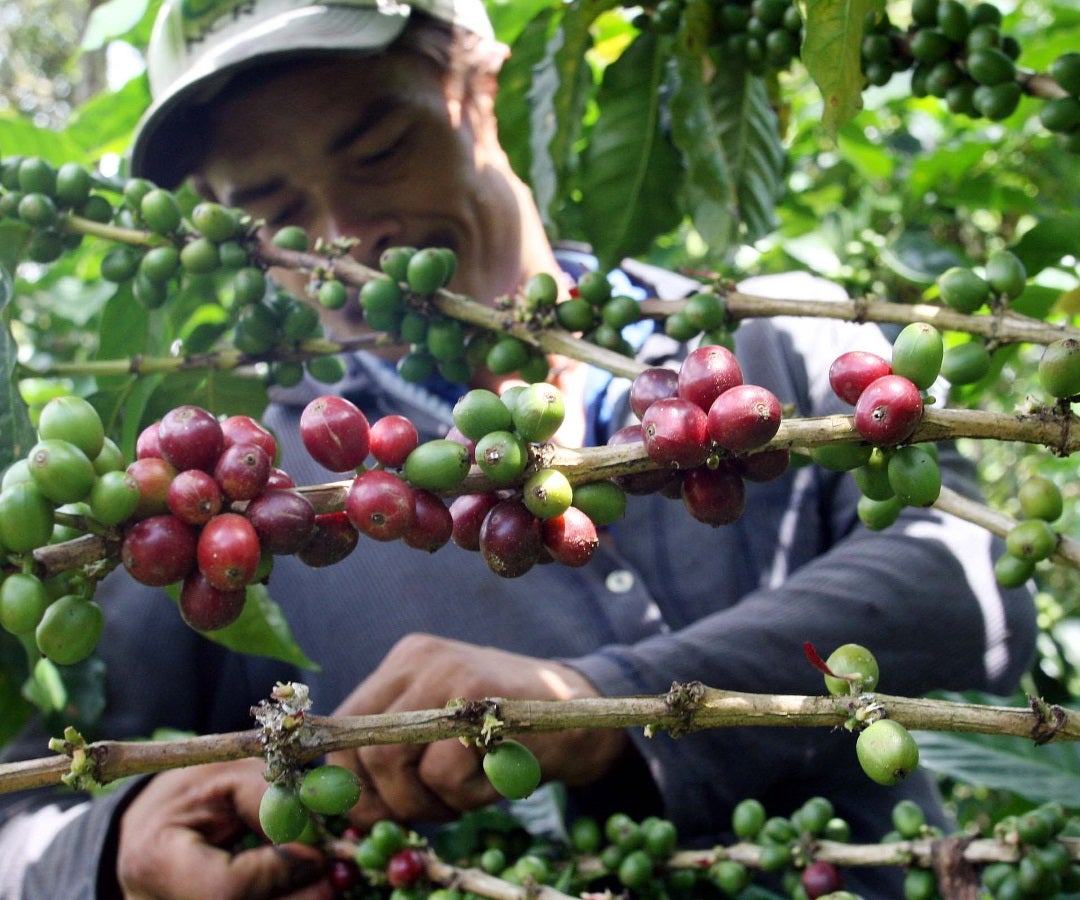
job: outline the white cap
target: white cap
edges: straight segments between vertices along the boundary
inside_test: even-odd
[[[131,174],[171,187],[184,176],[192,157],[192,141],[198,137],[184,127],[184,113],[195,105],[209,101],[237,71],[256,62],[302,55],[350,52],[372,53],[382,50],[400,35],[414,10],[490,38],[495,35],[481,0],[416,0],[410,3],[380,0],[164,0],[147,50],[149,83],[153,102],[138,125],[131,153]]]

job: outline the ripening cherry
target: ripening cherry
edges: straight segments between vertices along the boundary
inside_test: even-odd
[[[187,469],[200,469],[211,472],[222,450],[224,440],[220,423],[211,412],[193,405],[184,405],[171,410],[163,416],[158,426],[158,441],[161,455],[179,471]]]
[[[675,370],[663,367],[650,367],[637,375],[630,386],[629,403],[632,411],[640,421],[649,406],[655,401],[677,396],[678,389],[679,373]]]
[[[612,480],[627,494],[642,495],[659,492],[668,487],[677,480],[677,474],[666,467],[618,476]],[[612,446],[638,443],[644,447],[644,438],[642,425],[632,424],[619,429],[608,438],[607,445]]]
[[[402,415],[393,414],[384,416],[371,424],[369,435],[369,451],[381,465],[396,468],[401,468],[409,454],[418,446],[419,439],[416,427],[409,419]]]
[[[451,539],[455,544],[463,549],[474,552],[479,551],[480,530],[485,517],[500,498],[495,493],[485,493],[481,494],[461,494],[452,501],[449,508],[453,524]]]
[[[223,503],[221,490],[213,476],[201,469],[189,469],[177,474],[168,485],[166,500],[170,513],[190,525],[203,525],[221,511]]]
[[[237,513],[222,513],[212,519],[202,528],[197,541],[196,554],[198,566],[211,585],[221,590],[234,590],[244,587],[254,579],[260,563],[261,551],[258,537],[250,520]]]
[[[362,464],[368,453],[370,429],[367,418],[357,406],[347,399],[331,395],[325,395],[311,402],[305,407],[300,420],[300,432],[303,443],[308,452],[320,465],[334,472],[352,471]]]
[[[841,399],[854,406],[865,388],[878,378],[892,374],[891,364],[879,355],[866,351],[856,351],[844,352],[834,360],[829,369],[829,380],[834,393]]]
[[[518,499],[511,498],[499,501],[484,518],[479,535],[479,550],[486,563],[498,575],[508,578],[518,577],[524,574],[538,562],[542,545],[539,522]]]
[[[162,458],[153,456],[136,459],[125,470],[134,480],[139,487],[140,499],[133,514],[134,518],[140,519],[169,512],[168,501],[168,493],[171,483],[178,474],[175,467]]]
[[[413,523],[404,534],[402,539],[408,546],[430,552],[434,552],[450,541],[454,527],[454,520],[448,507],[436,494],[423,489],[413,489],[414,509]]]
[[[272,462],[276,459],[278,452],[278,445],[276,439],[271,432],[255,419],[244,415],[234,415],[225,418],[220,422],[223,436],[223,450],[235,444],[255,444],[261,448]]]
[[[264,491],[248,503],[243,513],[255,529],[262,551],[277,555],[287,555],[296,553],[306,546],[315,533],[316,515],[311,502],[303,495],[292,489],[274,489]]]
[[[570,506],[561,515],[543,520],[541,524],[541,535],[544,546],[557,563],[570,567],[581,567],[590,561],[599,545],[599,539],[595,525],[590,517],[576,507]]]
[[[354,479],[346,497],[345,510],[349,520],[360,533],[379,541],[400,540],[413,524],[415,515],[414,509],[413,488],[395,474],[384,470],[373,469],[363,472]]]
[[[194,566],[196,561],[196,535],[191,527],[172,515],[156,515],[139,521],[126,530],[121,549],[121,559],[126,569],[135,580],[150,586],[164,586],[182,580]]]
[[[251,500],[263,491],[268,481],[271,467],[271,460],[261,446],[250,443],[236,443],[224,449],[218,458],[213,470],[213,475],[226,499],[232,501]]]
[[[730,388],[743,383],[743,374],[735,355],[725,347],[718,345],[700,346],[692,351],[683,362],[678,373],[678,396],[699,406],[703,411],[707,411],[718,396]]]
[[[313,534],[307,543],[295,554],[300,561],[312,568],[319,568],[334,564],[346,558],[355,548],[359,540],[359,533],[353,526],[344,512],[316,514]]]
[[[160,422],[153,422],[142,430],[137,438],[135,448],[135,459],[140,459],[153,457],[160,458],[161,454],[158,432]]]
[[[855,407],[854,416],[854,427],[866,441],[875,446],[894,446],[907,440],[914,432],[922,417],[923,403],[920,391],[909,379],[896,375],[886,375],[872,382],[861,394]]]
[[[679,397],[656,401],[648,408],[642,420],[641,429],[646,451],[651,459],[660,464],[678,468],[689,469],[704,464],[709,452],[708,416],[702,407],[688,399]]]
[[[182,584],[178,600],[179,610],[184,621],[192,628],[199,631],[215,631],[233,623],[240,615],[243,609],[246,597],[246,591],[243,587],[232,590],[222,590],[211,585],[202,572],[196,568],[187,575]]]
[[[717,468],[699,467],[684,473],[681,488],[683,502],[691,516],[697,520],[713,526],[730,524],[740,517],[745,508],[745,484],[733,465],[722,463]]]
[[[732,387],[717,397],[708,411],[708,430],[711,437],[719,446],[734,452],[745,452],[765,445],[777,434],[781,421],[781,405],[779,400],[769,389],[756,385],[744,384]]]

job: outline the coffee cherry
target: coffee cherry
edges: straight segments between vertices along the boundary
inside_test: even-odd
[[[681,496],[686,509],[694,519],[715,527],[732,523],[740,517],[745,508],[745,487],[742,479],[733,466],[721,464],[715,469],[700,467],[686,471],[681,484]]]
[[[359,534],[350,522],[344,512],[316,514],[314,531],[310,539],[296,554],[297,558],[306,565],[313,568],[319,568],[334,564],[347,557],[355,548],[359,540]]]
[[[1061,54],[1049,66],[1049,74],[1066,92],[1075,97],[1080,97],[1080,52],[1072,51]]]
[[[843,888],[843,879],[839,870],[832,862],[818,860],[807,866],[801,873],[800,881],[808,899],[815,900]]]
[[[599,545],[599,540],[594,522],[587,514],[574,507],[569,507],[560,515],[543,520],[541,524],[541,535],[544,546],[556,562],[568,567],[579,567],[589,563]]]
[[[480,550],[479,540],[482,524],[487,514],[499,501],[499,497],[493,493],[483,494],[462,494],[454,499],[449,508],[453,524],[451,540],[462,549],[475,552]]]
[[[236,444],[254,444],[260,447],[272,462],[278,455],[278,447],[276,439],[271,432],[253,418],[243,415],[233,415],[222,420],[220,424],[223,441],[223,449],[227,449]]]
[[[562,515],[571,505],[573,498],[573,489],[565,474],[556,469],[541,468],[528,477],[522,488],[523,501],[531,513],[540,519],[547,519]]]
[[[391,856],[387,864],[386,875],[388,884],[393,888],[409,888],[416,884],[425,872],[424,856],[418,848],[406,847],[399,850]]]
[[[101,264],[101,275],[103,279],[116,284],[126,283],[136,275],[141,257],[139,251],[133,247],[126,245],[111,248],[103,258]]]
[[[641,424],[641,432],[646,451],[651,459],[659,464],[676,468],[690,469],[702,465],[709,454],[708,415],[701,406],[689,399],[680,396],[655,402],[646,411]]]
[[[1080,395],[1080,342],[1072,338],[1066,338],[1050,343],[1045,347],[1038,365],[1038,377],[1043,389],[1055,398],[1066,399]]]
[[[316,526],[316,515],[310,501],[303,495],[294,490],[282,489],[267,489],[248,503],[243,514],[251,523],[257,536],[262,552],[277,555],[297,554],[313,538]]]
[[[476,464],[494,482],[501,485],[512,483],[521,476],[528,462],[528,452],[524,442],[520,436],[511,431],[494,431],[485,435],[476,442],[474,453]]]
[[[830,366],[829,375],[830,385],[837,397],[854,406],[864,389],[878,378],[892,373],[892,368],[889,362],[876,354],[865,351],[847,351],[836,358]]]
[[[904,507],[904,502],[898,497],[894,496],[884,500],[875,500],[865,496],[859,499],[857,506],[857,515],[864,526],[871,530],[879,531],[889,527],[896,522]]]
[[[878,719],[860,732],[856,742],[856,750],[859,761],[865,773],[876,783],[886,786],[896,785],[914,771],[918,764],[919,754],[917,744],[904,726],[892,719]]]
[[[522,290],[527,309],[534,310],[553,307],[558,299],[558,284],[549,273],[541,272],[530,277]]]
[[[202,529],[197,540],[196,555],[198,566],[210,584],[224,591],[240,589],[253,581],[260,562],[261,549],[257,535],[250,521],[239,513],[222,513],[210,520]]]
[[[640,420],[649,406],[657,400],[677,397],[678,381],[678,372],[664,367],[651,367],[638,374],[632,382],[629,393],[629,403],[632,411]]]
[[[1026,286],[1027,274],[1024,264],[1015,254],[1007,250],[997,250],[990,254],[986,263],[986,278],[992,289],[1007,299],[1014,299],[1022,293]]]
[[[568,299],[556,307],[556,320],[561,327],[572,332],[589,332],[597,323],[597,317],[596,308],[582,297]]]
[[[743,384],[732,387],[718,396],[708,411],[708,429],[711,437],[719,446],[734,452],[745,452],[765,445],[774,437],[781,423],[781,405],[777,397],[764,387]]]
[[[269,477],[271,466],[271,460],[260,446],[253,444],[233,444],[222,451],[215,465],[213,475],[225,499],[229,501],[239,501],[250,500],[257,496],[264,490]]]
[[[179,227],[181,220],[181,211],[180,206],[174,194],[164,189],[158,188],[153,188],[144,195],[139,203],[139,213],[148,228],[160,234],[167,234],[173,232]]]
[[[362,790],[358,777],[353,771],[338,765],[321,765],[305,773],[301,780],[298,791],[300,800],[309,810],[323,815],[332,816],[345,815],[358,801]]]
[[[753,798],[748,798],[738,802],[732,812],[732,830],[739,839],[745,841],[753,841],[757,836],[763,827],[767,817],[765,809],[761,802]]]
[[[104,628],[104,616],[100,606],[91,600],[74,594],[66,594],[49,604],[35,630],[35,639],[39,651],[57,665],[72,665],[88,657],[96,647]]]
[[[196,238],[186,243],[181,250],[179,256],[180,266],[185,273],[196,275],[207,274],[214,272],[220,267],[220,255],[216,244],[205,238]]]
[[[33,480],[11,483],[0,490],[0,545],[15,553],[24,553],[32,551],[47,544],[51,537],[55,520],[54,505]]]
[[[938,277],[937,284],[942,301],[948,306],[958,312],[965,313],[973,313],[982,307],[990,298],[990,285],[981,277],[969,269],[957,266],[947,270]]]
[[[452,413],[454,424],[463,435],[475,441],[492,431],[509,430],[512,426],[512,417],[511,410],[496,393],[485,389],[473,389],[464,394],[455,404]]]
[[[40,579],[30,574],[22,573],[12,573],[5,578],[0,586],[0,626],[12,634],[26,634],[34,631],[40,622],[50,601],[44,585]]]
[[[230,283],[232,288],[234,303],[241,308],[259,304],[266,294],[267,282],[265,274],[257,268],[246,266],[241,268],[233,275]]]
[[[850,471],[867,464],[871,456],[872,448],[865,444],[840,443],[817,446],[810,449],[810,457],[817,464],[831,471]]]
[[[425,248],[416,252],[410,257],[406,266],[405,279],[410,289],[418,294],[425,295],[430,294],[444,285],[448,279],[447,266],[442,254],[435,248]]]
[[[412,493],[414,506],[413,523],[402,536],[403,543],[411,547],[433,553],[448,543],[452,537],[454,522],[450,511],[442,500],[436,495],[428,490],[414,489]]]
[[[104,443],[104,428],[97,410],[87,401],[81,397],[70,395],[54,398],[46,403],[40,412],[37,426],[39,437],[44,440],[62,440],[73,444],[89,458],[94,459],[101,450]]]
[[[301,438],[307,451],[320,465],[334,472],[343,472],[355,469],[363,462],[369,451],[369,424],[362,411],[352,403],[344,398],[327,395],[310,402],[301,414],[300,429]]]
[[[613,479],[614,483],[626,493],[636,495],[655,493],[678,483],[678,474],[670,469],[654,469],[638,473],[618,476]],[[607,445],[612,446],[631,444],[641,444],[644,450],[644,434],[642,425],[629,425],[622,427],[608,437]]]
[[[708,411],[715,399],[727,389],[743,383],[742,371],[733,353],[725,347],[708,345],[694,349],[682,363],[678,377],[678,396],[695,404],[704,411]]]
[[[299,226],[287,225],[277,230],[271,239],[274,245],[281,248],[297,252],[307,252],[310,244],[309,237],[305,229]]]
[[[746,889],[752,880],[752,876],[749,870],[744,864],[734,860],[722,859],[713,864],[709,870],[709,876],[713,883],[728,897],[735,897]]]
[[[833,675],[824,675],[825,684],[830,694],[836,696],[855,695],[876,690],[879,678],[879,668],[875,657],[868,649],[861,645],[853,643],[846,643],[835,649],[826,660],[826,665]]]
[[[17,171],[18,188],[25,193],[37,192],[51,196],[56,190],[57,173],[51,163],[40,157],[34,156],[19,160]]]
[[[510,374],[517,371],[528,362],[530,354],[528,346],[520,340],[511,336],[505,336],[496,341],[490,348],[485,357],[485,365],[493,374],[498,375]]]
[[[344,511],[353,525],[360,533],[379,541],[399,540],[414,523],[414,510],[413,489],[395,474],[382,470],[372,469],[356,476],[347,494]]]
[[[1064,506],[1061,491],[1054,482],[1044,476],[1037,476],[1028,477],[1019,487],[1018,500],[1023,516],[1030,519],[1041,519],[1051,523],[1062,515]]]
[[[520,500],[511,498],[499,502],[492,507],[483,520],[479,535],[479,550],[485,562],[491,570],[501,577],[512,578],[524,575],[538,561],[542,544],[539,523]]]
[[[483,767],[485,774],[492,785],[499,794],[508,799],[519,800],[529,796],[539,785],[541,778],[541,771],[539,763],[532,751],[514,739],[505,739],[489,749],[483,758]]]
[[[468,473],[471,465],[471,455],[467,447],[449,439],[435,439],[421,444],[408,454],[403,465],[402,476],[414,487],[435,491],[449,490],[460,484]]]
[[[1059,539],[1058,535],[1047,521],[1042,519],[1027,519],[1016,524],[1006,533],[1005,542],[1009,554],[1023,560],[1035,562],[1048,558],[1056,549]]]
[[[900,332],[893,344],[892,369],[894,375],[907,378],[921,390],[926,390],[934,383],[940,371],[944,349],[942,336],[936,328],[928,323],[916,322],[908,325]]]
[[[875,446],[894,446],[908,439],[914,432],[922,417],[923,403],[919,389],[911,380],[898,375],[887,375],[875,380],[859,396],[854,413],[854,427],[866,441]]]
[[[1013,81],[994,85],[980,85],[976,87],[972,95],[972,101],[977,111],[991,121],[999,121],[1009,117],[1016,110],[1022,96],[1022,89],[1017,82]]]
[[[138,506],[141,498],[138,485],[134,478],[126,472],[113,470],[99,476],[92,486],[89,496],[90,515],[104,525],[117,525],[131,517]]]
[[[1035,567],[1035,561],[1028,559],[1021,559],[1009,553],[1005,553],[995,562],[994,571],[996,581],[1002,586],[1008,588],[1016,588],[1026,583],[1034,575]]]
[[[212,472],[222,449],[224,440],[221,425],[213,414],[202,408],[192,405],[183,405],[168,412],[162,417],[157,429],[158,443],[162,457],[179,471],[187,469],[199,469]]]
[[[239,218],[234,212],[216,203],[208,201],[202,201],[194,207],[191,214],[191,220],[196,229],[207,239],[218,244],[222,243],[236,237],[239,232]]]
[[[278,783],[271,783],[261,799],[259,810],[259,819],[260,825],[267,838],[276,844],[288,843],[298,839],[308,824],[310,817],[309,810],[301,803],[297,790]]]
[[[861,493],[871,500],[882,501],[891,499],[895,493],[888,480],[887,466],[888,462],[888,455],[879,448],[875,448],[866,464],[852,470],[853,477]]]
[[[65,440],[41,440],[32,447],[27,457],[30,475],[42,494],[57,505],[80,501],[88,495],[97,475],[89,458],[73,444]]]
[[[945,349],[941,367],[941,374],[953,385],[971,384],[980,380],[989,372],[991,365],[991,355],[981,340],[972,340]]]
[[[169,512],[168,501],[168,491],[172,481],[177,475],[176,468],[160,457],[147,457],[133,461],[125,470],[138,484],[140,498],[132,517],[140,519]]]
[[[618,521],[624,514],[627,502],[625,491],[612,481],[598,481],[574,486],[573,506],[585,513],[598,528]]]
[[[908,445],[897,450],[891,455],[887,465],[888,481],[897,497],[905,504],[918,507],[929,507],[936,501],[941,491],[941,473],[937,461],[931,453],[916,445]]]
[[[747,481],[762,483],[774,480],[782,476],[787,470],[790,464],[791,452],[785,448],[779,448],[754,453],[747,456],[739,456],[733,461],[736,471]]]
[[[559,389],[549,383],[537,383],[529,385],[517,395],[511,412],[514,428],[524,441],[531,443],[538,443],[547,441],[554,436],[563,423],[565,412],[564,400]]]
[[[128,572],[136,581],[151,586],[165,586],[182,580],[196,564],[196,536],[192,528],[173,515],[155,515],[137,522],[126,530],[121,549],[121,559]]]
[[[392,414],[384,416],[371,424],[369,432],[369,451],[379,464],[389,467],[402,467],[410,453],[417,448],[419,441],[416,426],[404,416]]]
[[[898,802],[892,809],[891,818],[893,825],[902,838],[910,840],[920,837],[926,824],[925,814],[920,806],[914,801],[905,799]]]
[[[225,627],[236,621],[242,613],[246,598],[246,591],[243,587],[232,590],[222,590],[210,584],[203,573],[197,567],[187,574],[182,583],[178,599],[178,605],[181,616],[188,626],[198,631],[205,632],[214,631]]]

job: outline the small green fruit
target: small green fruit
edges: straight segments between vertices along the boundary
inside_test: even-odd
[[[308,809],[301,801],[296,790],[277,783],[271,783],[261,799],[259,810],[259,818],[260,824],[267,838],[276,844],[288,843],[298,839],[308,824],[310,817]]]
[[[1052,523],[1062,515],[1064,507],[1062,493],[1055,483],[1046,477],[1036,475],[1025,480],[1019,487],[1018,498],[1023,517],[1030,519],[1041,519]]]
[[[94,602],[72,593],[59,598],[47,607],[35,631],[36,644],[41,653],[58,665],[72,665],[88,657],[96,647],[104,628],[103,610]]]
[[[919,507],[930,507],[938,498],[941,488],[941,473],[937,461],[931,453],[916,445],[908,445],[895,451],[889,459],[887,471],[889,482],[898,498],[907,505]]]
[[[1018,558],[1036,562],[1048,558],[1057,547],[1059,537],[1050,524],[1044,519],[1026,519],[1013,526],[1006,535],[1005,540],[1008,553]]]
[[[994,567],[995,578],[999,585],[1008,588],[1014,588],[1022,586],[1034,575],[1035,563],[1032,559],[1022,559],[1010,553],[1005,553],[996,560]]]
[[[422,443],[409,454],[405,461],[402,472],[405,480],[415,487],[433,491],[447,490],[459,485],[468,473],[471,463],[469,450],[465,445],[449,439],[437,439]]]
[[[830,694],[836,696],[843,696],[875,691],[879,680],[879,666],[872,652],[862,645],[851,643],[847,643],[835,649],[826,660],[826,665],[835,675],[824,675],[825,684]]]
[[[941,374],[953,385],[971,384],[980,380],[989,372],[991,364],[991,355],[981,340],[972,340],[951,346],[945,350],[941,367]]]
[[[1014,299],[1022,293],[1026,285],[1027,277],[1026,268],[1018,257],[1009,250],[998,250],[989,255],[986,265],[986,278],[992,289],[1008,299]]]
[[[324,815],[333,816],[344,815],[358,802],[361,792],[361,785],[355,773],[344,767],[336,765],[322,765],[308,771],[301,780],[299,788],[299,799],[309,810]]]
[[[893,374],[908,378],[921,390],[926,390],[934,383],[940,371],[944,349],[942,337],[938,329],[928,323],[916,322],[908,325],[900,332],[893,344],[892,365]]]
[[[1043,388],[1053,397],[1064,399],[1080,394],[1080,342],[1072,338],[1066,338],[1054,342],[1046,346],[1038,364],[1038,377]]]
[[[896,785],[917,768],[919,760],[918,747],[913,737],[903,725],[891,719],[878,719],[860,732],[856,742],[857,757],[865,773],[876,783],[886,786]]]
[[[512,739],[505,739],[487,752],[483,759],[484,772],[497,792],[504,797],[514,800],[523,799],[531,794],[539,785],[541,778],[541,770],[538,760],[532,752],[522,744]]]
[[[524,441],[531,443],[539,443],[549,440],[556,433],[563,422],[565,411],[564,401],[561,392],[553,385],[546,383],[536,383],[528,386],[517,396],[512,413],[514,428]]]

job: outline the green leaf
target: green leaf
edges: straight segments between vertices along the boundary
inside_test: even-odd
[[[132,30],[142,19],[150,5],[149,0],[108,0],[92,10],[82,39],[82,48],[85,52],[100,49],[110,40],[121,36]]]
[[[148,83],[145,74],[130,80],[116,91],[98,95],[82,105],[72,117],[64,133],[95,158],[106,152],[122,154],[126,151],[133,131],[142,113],[150,103]]]
[[[312,671],[318,671],[321,667],[306,655],[296,642],[287,621],[264,585],[250,585],[247,589],[247,598],[242,614],[236,622],[220,630],[205,633],[206,637],[234,651],[276,659]],[[175,588],[169,588],[170,594],[176,595]]]
[[[1040,219],[1011,249],[1021,259],[1030,277],[1048,267],[1056,265],[1064,256],[1076,253],[1078,244],[1077,235],[1080,235],[1080,214],[1072,213]]]
[[[9,115],[0,115],[0,145],[3,149],[4,156],[39,156],[58,166],[70,161],[87,163],[91,161],[85,149],[65,133],[37,127],[25,119]]]
[[[600,113],[583,161],[582,180],[582,206],[589,239],[603,267],[612,267],[620,257],[645,251],[655,237],[673,227],[680,219],[676,200],[683,175],[677,153],[660,124],[663,113],[660,90],[670,49],[670,40],[661,41],[656,34],[643,33],[607,68],[597,99]]]
[[[9,329],[11,309],[9,305],[12,297],[12,283],[6,269],[0,268],[0,319],[2,323],[0,330],[0,367],[3,373],[3,388],[0,392],[0,470],[4,469],[13,461],[26,455],[36,440],[36,434],[30,420],[27,408],[18,389],[17,365],[18,349]]]
[[[614,4],[609,0],[592,0],[567,7],[559,25],[546,44],[544,56],[533,68],[533,77],[526,104],[530,112],[531,156],[530,180],[546,225],[552,225],[554,206],[563,199],[565,185],[578,160],[574,148],[580,136],[584,111],[593,90],[593,74],[586,55],[593,42],[590,28],[598,15]]]
[[[27,654],[18,638],[0,629],[0,748],[8,743],[15,737],[29,717],[33,707],[23,695],[21,688],[27,676]]]
[[[919,747],[921,765],[932,771],[969,784],[1010,791],[1037,803],[1056,799],[1068,807],[1080,807],[1080,746],[1074,743],[1052,743],[1036,747],[1032,741],[1016,737],[928,732],[913,732]]]
[[[514,42],[511,54],[499,73],[499,88],[496,98],[496,116],[500,140],[516,173],[524,180],[529,181],[532,164],[531,114],[528,104],[521,101],[532,89],[533,68],[542,61],[555,12],[549,8],[530,21]]]
[[[798,0],[797,5],[804,20],[805,34],[801,50],[801,59],[821,92],[824,101],[823,124],[827,132],[833,135],[862,108],[862,91],[866,82],[861,67],[861,44],[866,13],[884,9],[884,0]]]

